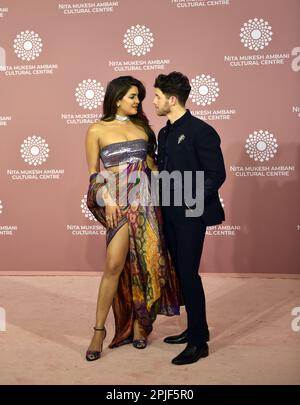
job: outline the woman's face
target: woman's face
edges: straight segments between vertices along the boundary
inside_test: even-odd
[[[125,95],[122,99],[117,102],[117,114],[120,115],[124,115],[128,116],[129,115],[133,115],[137,114],[137,112],[138,106],[140,102],[138,96],[138,89],[136,86],[132,86]]]

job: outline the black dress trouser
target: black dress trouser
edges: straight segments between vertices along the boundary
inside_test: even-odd
[[[198,272],[206,230],[206,226],[200,217],[196,218],[185,217],[185,207],[168,206],[162,208],[164,223],[164,230],[167,246],[180,281],[185,306],[187,314],[188,342],[194,345],[200,345],[209,340],[209,334],[206,316],[206,308],[204,291],[201,279]]]

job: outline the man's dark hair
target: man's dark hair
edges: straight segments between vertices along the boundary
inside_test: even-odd
[[[191,88],[189,80],[186,76],[179,72],[174,71],[167,75],[161,74],[156,78],[155,82],[154,87],[159,89],[168,97],[172,96],[176,96],[178,100],[181,105],[185,106],[186,101],[188,98]]]

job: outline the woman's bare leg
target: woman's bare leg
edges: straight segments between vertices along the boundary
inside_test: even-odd
[[[118,287],[118,283],[120,275],[124,267],[129,247],[129,237],[128,224],[126,223],[117,233],[110,242],[107,248],[105,270],[100,283],[97,302],[96,315],[96,322],[95,324],[96,328],[103,328]],[[93,338],[89,347],[89,350],[99,350],[102,344],[104,337],[104,331],[95,331]]]

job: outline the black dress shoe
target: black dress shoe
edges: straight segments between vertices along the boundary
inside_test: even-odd
[[[164,340],[165,343],[174,344],[180,344],[187,343],[187,335],[188,331],[186,329],[185,331],[178,335],[170,336],[166,337]]]
[[[183,344],[188,342],[187,335],[188,337],[188,330],[185,330],[185,331],[178,335],[170,336],[166,337],[164,340],[165,343],[174,344]],[[210,337],[209,336],[209,332],[207,332],[207,334],[205,338],[206,342],[209,341]]]
[[[188,343],[187,347],[176,357],[172,360],[172,363],[176,365],[180,365],[189,364],[196,362],[201,358],[207,357],[209,353],[209,351],[207,343],[204,343],[204,344],[200,346],[196,346]]]

